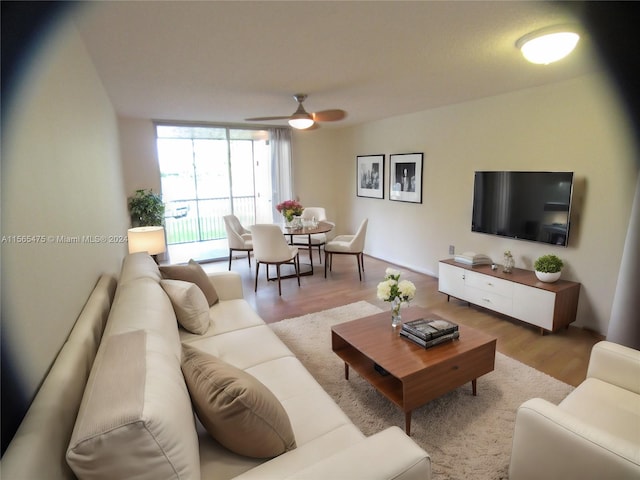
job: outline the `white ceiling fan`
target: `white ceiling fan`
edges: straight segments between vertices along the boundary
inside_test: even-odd
[[[301,129],[308,129],[314,126],[318,122],[326,122],[343,120],[346,116],[346,111],[339,109],[332,109],[309,113],[303,107],[302,102],[307,98],[307,94],[296,94],[292,97],[298,102],[298,108],[292,115],[246,118],[245,121],[263,121],[287,119],[289,124],[294,128]]]

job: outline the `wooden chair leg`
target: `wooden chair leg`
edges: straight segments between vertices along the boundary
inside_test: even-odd
[[[361,263],[360,254],[356,254],[357,260],[358,268],[359,278],[361,282],[362,280],[361,267]]]
[[[250,249],[248,252],[247,250],[247,256],[248,260],[249,268],[251,268],[251,261],[250,259],[251,253]]]
[[[298,286],[300,286],[300,277],[299,273],[300,269],[299,264],[299,255],[298,253],[294,259],[294,265],[296,273],[297,278]]]
[[[360,254],[361,259],[362,271],[364,272],[365,268],[364,270],[364,255],[362,251]]]
[[[328,258],[330,254],[325,249],[325,257],[324,274],[325,279],[327,276],[327,272]]]
[[[271,281],[270,272],[270,264],[268,263],[266,263],[266,273],[267,281]]]
[[[255,285],[254,292],[257,292],[258,276],[260,263],[258,260],[256,263],[256,268]],[[267,268],[268,270],[268,265]]]
[[[280,269],[280,263],[276,264],[277,274],[278,286],[279,292],[279,296],[281,296],[281,286]]]
[[[229,264],[228,269],[230,272],[231,268],[232,254],[233,251],[230,248],[229,253]]]

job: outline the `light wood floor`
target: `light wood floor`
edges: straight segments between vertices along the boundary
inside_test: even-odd
[[[277,282],[266,282],[265,267],[261,266],[257,293],[254,293],[255,263],[253,257],[249,268],[246,256],[241,256],[233,260],[231,269],[242,276],[245,298],[267,323],[298,316],[363,300],[385,309],[389,308],[388,304],[376,299],[376,286],[383,279],[385,269],[390,266],[402,272],[402,279],[409,279],[416,285],[417,293],[412,305],[426,307],[446,319],[481,330],[497,338],[497,350],[502,353],[574,386],[584,381],[591,347],[603,337],[596,333],[573,326],[553,334],[541,335],[537,329],[520,322],[475,306],[468,307],[466,303],[453,298],[447,303],[447,296],[438,292],[438,282],[436,278],[395,266],[365,255],[365,272],[361,283],[358,279],[356,260],[352,255],[335,255],[332,270],[324,279],[324,264],[318,265],[317,250],[314,255],[314,276],[301,277],[301,287],[297,285],[295,278],[282,280],[282,297],[278,296]],[[228,260],[202,264],[205,271],[227,271]],[[301,262],[308,262],[308,253],[301,250]]]

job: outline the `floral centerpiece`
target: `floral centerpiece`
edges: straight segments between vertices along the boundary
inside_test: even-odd
[[[392,325],[395,329],[401,322],[400,308],[403,304],[407,304],[415,297],[415,286],[411,281],[405,280],[400,281],[401,272],[391,268],[386,268],[384,280],[377,285],[377,298],[384,301],[391,302],[392,318]]]
[[[300,203],[294,200],[287,200],[280,203],[276,206],[277,211],[283,215],[287,222],[291,222],[295,216],[299,216],[303,213],[304,208]]]

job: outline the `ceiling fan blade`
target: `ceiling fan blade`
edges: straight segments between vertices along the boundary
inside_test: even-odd
[[[312,113],[313,119],[318,122],[323,122],[338,121],[344,119],[347,115],[346,111],[339,109],[331,109]]]
[[[263,117],[245,118],[245,121],[262,121],[275,120],[288,119],[292,116],[289,115],[287,116],[277,116]]]

